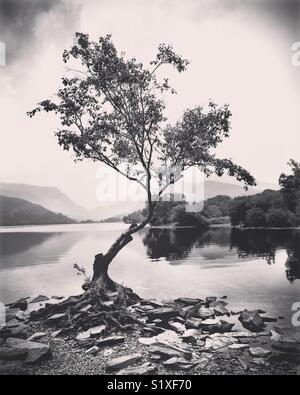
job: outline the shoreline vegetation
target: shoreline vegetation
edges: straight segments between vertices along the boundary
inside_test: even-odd
[[[293,375],[299,373],[300,333],[294,328],[280,326],[280,320],[284,317],[272,317],[260,309],[237,311],[233,310],[226,295],[220,297],[210,296],[205,299],[181,297],[170,301],[157,301],[153,299],[143,299],[130,290],[120,286],[116,292],[102,293],[97,299],[91,289],[81,295],[64,298],[56,296],[49,298],[43,295],[22,299],[6,306],[6,326],[0,330],[0,374],[40,374],[44,375],[63,374],[198,374],[284,374]]]

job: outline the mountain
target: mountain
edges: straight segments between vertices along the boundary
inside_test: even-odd
[[[204,196],[205,200],[219,195],[226,195],[232,198],[234,197],[252,195],[253,195],[262,191],[260,189],[254,188],[249,187],[246,192],[242,184],[238,185],[236,184],[228,183],[207,179],[204,183]]]
[[[122,215],[135,210],[143,206],[145,202],[104,202],[96,208],[90,210],[80,206],[75,203],[66,195],[57,188],[53,187],[40,186],[17,183],[10,183],[0,182],[0,195],[23,199],[35,204],[40,205],[47,209],[56,213],[61,213],[77,220],[85,220],[90,219],[96,221],[116,215]]]
[[[87,219],[87,211],[86,209],[75,204],[69,197],[64,194],[57,188],[24,184],[6,183],[2,182],[0,185],[0,195],[18,198],[26,200],[32,203],[40,205],[47,209],[56,213],[62,213],[76,219]]]
[[[77,222],[61,214],[57,214],[45,208],[40,205],[34,204],[30,202],[23,199],[0,196],[0,226],[19,225],[32,225],[55,224],[63,224],[74,223]]]
[[[66,195],[57,188],[53,187],[40,186],[17,183],[10,183],[0,182],[0,195],[15,198],[23,199],[27,201],[41,206],[55,213],[62,213],[67,216],[80,221],[90,219],[96,221],[102,220],[114,216],[122,216],[145,207],[143,201],[113,202],[102,202],[96,207],[90,210],[76,204]],[[242,185],[208,179],[204,183],[204,197],[207,199],[219,195],[227,195],[231,197],[250,195],[261,192],[261,189],[255,188],[250,188],[246,192]]]

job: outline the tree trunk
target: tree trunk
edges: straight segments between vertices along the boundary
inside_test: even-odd
[[[104,255],[101,253],[96,255],[93,266],[93,275],[92,282],[98,287],[107,290],[115,291],[118,284],[109,277],[108,272],[109,265],[117,254],[133,239],[132,234],[144,228],[152,217],[153,211],[156,205],[150,201],[148,214],[144,221],[140,225],[132,224],[126,232],[121,234],[121,235],[112,245],[106,254]]]
[[[125,245],[126,245],[133,239],[130,233],[131,227],[127,232],[122,234],[110,248],[104,256],[102,253],[96,255],[93,266],[93,275],[92,282],[96,284],[97,286],[106,290],[110,290],[115,291],[117,283],[116,283],[109,277],[108,273],[108,269],[109,265],[113,259]]]

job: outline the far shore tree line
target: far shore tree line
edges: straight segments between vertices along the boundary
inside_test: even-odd
[[[172,199],[168,198],[159,202],[154,211],[150,224],[154,226],[161,226],[166,224],[175,223],[180,226],[194,226],[205,229],[211,224],[222,224],[231,223],[232,226],[272,228],[281,227],[294,227],[300,225],[300,164],[291,159],[289,163],[292,171],[291,175],[281,174],[279,180],[280,190],[266,190],[261,193],[250,196],[245,196],[234,198],[224,195],[219,195],[215,197],[207,199],[201,212],[197,213],[192,213],[186,212],[186,200],[176,201],[176,196]],[[123,221],[127,223],[138,222],[142,222],[145,217],[147,212],[147,208],[145,208],[124,216]]]

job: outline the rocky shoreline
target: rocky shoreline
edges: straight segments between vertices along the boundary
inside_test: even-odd
[[[69,298],[38,296],[34,298],[26,298],[6,306],[6,324],[0,330],[0,374],[54,375],[59,374],[235,374],[273,374],[294,375],[300,373],[300,330],[290,327],[281,327],[278,321],[280,317],[268,317],[266,313],[260,310],[239,312],[230,310],[226,295],[220,298],[208,297],[204,300],[199,299],[185,298],[162,302],[142,299],[133,293],[123,289],[121,299],[120,292],[108,292],[96,303],[95,298],[85,294]]]

